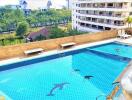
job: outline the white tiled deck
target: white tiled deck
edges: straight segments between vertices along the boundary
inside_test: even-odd
[[[127,38],[129,39],[117,39],[117,41],[131,45],[132,45],[132,38]]]
[[[121,94],[121,97],[120,95],[119,100],[132,100],[132,94],[129,94],[127,91],[123,90],[123,94]],[[118,42],[124,43],[130,45],[132,45],[132,38],[128,38],[130,39],[117,39]],[[129,65],[127,70],[122,77],[122,78],[128,75],[128,73],[132,72],[132,64],[130,65]],[[131,83],[131,85],[132,85],[132,84]]]

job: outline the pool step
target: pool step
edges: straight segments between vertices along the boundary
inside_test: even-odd
[[[129,62],[131,59],[132,58],[124,57],[117,55],[106,53],[93,50],[88,49],[88,51],[98,55],[101,56],[105,57],[106,59],[106,57],[112,59],[120,61],[124,61]]]

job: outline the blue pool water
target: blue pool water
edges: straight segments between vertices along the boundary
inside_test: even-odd
[[[121,56],[125,57],[132,58],[132,46],[124,45],[117,43],[108,43],[108,44],[96,46],[91,48],[93,50],[101,52],[108,53]]]
[[[120,58],[115,56],[110,57],[107,55],[105,55],[91,51],[88,49],[81,49],[83,50],[79,50],[58,55],[53,55],[53,56],[36,59],[28,61],[21,62],[9,65],[1,66],[0,67],[1,72],[0,73],[0,90],[13,100],[76,100],[95,100],[97,96],[101,95],[102,94],[107,95],[110,93],[114,86],[112,84],[114,81],[121,73],[125,68],[129,61],[129,59],[117,59]],[[89,79],[85,79],[84,76],[91,76],[91,78]],[[107,98],[103,97],[102,97],[98,100],[104,100]],[[15,67],[12,69],[10,68]],[[5,69],[7,68],[8,70]]]

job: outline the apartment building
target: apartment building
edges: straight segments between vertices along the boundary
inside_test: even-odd
[[[82,31],[95,32],[106,30],[116,29],[120,29],[128,27],[126,20],[127,17],[131,15],[132,15],[132,0],[73,0],[72,7],[72,28]]]

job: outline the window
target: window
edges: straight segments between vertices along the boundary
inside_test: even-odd
[[[97,18],[92,18],[93,23],[94,22],[97,22]]]
[[[99,3],[99,7],[103,8],[104,6],[105,8],[105,3],[101,3],[100,5]]]
[[[84,23],[80,23],[81,26],[84,26],[86,24]]]
[[[105,12],[101,11],[100,10],[99,15],[104,15],[104,13]]]
[[[124,3],[118,3],[117,2],[116,7],[121,8],[122,8],[123,4]]]
[[[113,7],[114,4],[113,3],[109,3],[108,2],[107,7],[111,7],[109,8]]]
[[[132,13],[131,11],[129,15],[132,15]]]
[[[109,12],[109,16],[112,16],[113,14],[113,12]]]
[[[111,30],[111,28],[107,27],[105,27],[105,30]]]
[[[99,31],[100,30],[103,30],[104,29],[103,26],[98,26]]]

